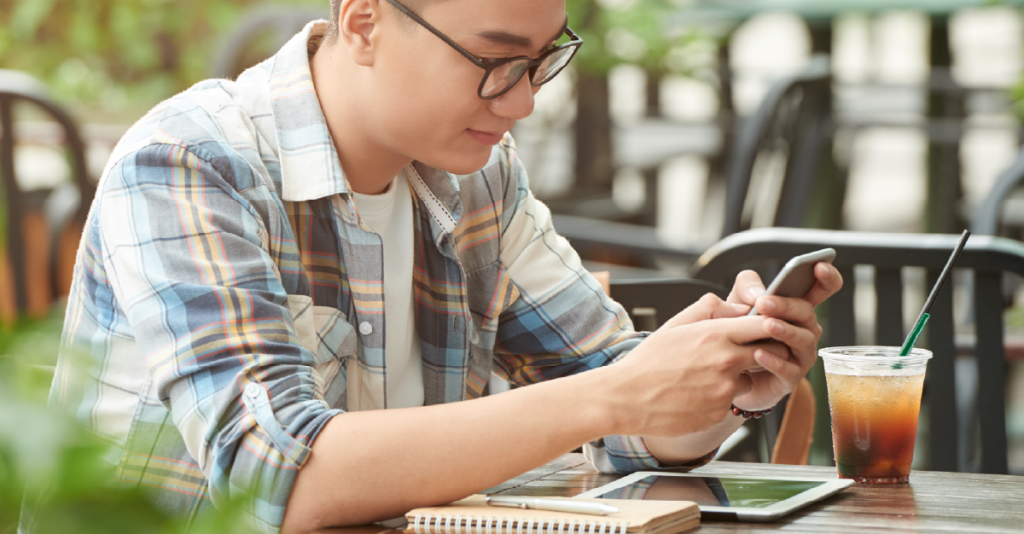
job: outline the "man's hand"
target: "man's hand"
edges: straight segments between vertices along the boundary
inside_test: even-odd
[[[750,306],[730,304],[712,295],[708,295],[675,317],[652,334],[617,364],[605,369],[616,374],[606,389],[612,405],[617,407],[619,433],[649,436],[675,436],[707,430],[725,418],[733,399],[748,394],[753,382],[744,370],[757,366],[754,353],[775,350],[781,358],[786,356],[785,345],[752,344],[765,337],[763,329],[764,317],[741,317]]]
[[[685,407],[693,409],[688,413],[678,410],[679,416],[696,417],[685,426],[681,420],[673,428],[684,431],[674,435],[642,431],[645,445],[662,463],[681,464],[703,455],[717,446],[744,421],[727,415],[730,402],[746,410],[764,409],[777,404],[807,372],[816,359],[816,343],[822,333],[812,309],[841,288],[842,278],[831,264],[819,263],[815,270],[817,282],[804,300],[762,296],[765,287],[755,272],[747,271],[739,275],[728,300],[724,301],[709,294],[674,317],[620,363],[630,365],[632,357],[658,357],[643,349],[650,349],[659,356],[666,354],[684,369],[689,365],[692,369],[682,376],[674,375],[666,368],[652,384],[663,378],[678,380],[674,389],[678,392],[694,392]],[[691,331],[703,329],[704,340],[716,337],[733,342],[741,341],[725,333],[737,328],[744,330],[753,326],[752,340],[739,347],[725,345],[711,351],[695,350]],[[720,374],[690,374],[702,364],[718,367],[723,365],[722,357],[734,350],[750,359],[738,358],[736,364],[743,367],[736,376],[736,367],[720,367]],[[725,391],[731,388],[737,393],[732,399],[722,399],[714,395],[714,391]],[[746,316],[752,305],[756,305],[760,316]],[[750,367],[764,367],[763,372],[749,372]],[[704,397],[704,390],[711,391],[712,397]],[[664,404],[672,402],[666,398]]]
[[[770,346],[774,350],[756,351],[754,358],[766,371],[750,373],[753,387],[750,392],[735,398],[733,404],[745,410],[761,410],[775,405],[790,392],[816,361],[816,347],[822,331],[813,308],[835,293],[842,287],[843,281],[837,269],[829,263],[819,262],[814,270],[817,281],[805,298],[788,298],[776,296],[762,296],[765,289],[758,275],[752,271],[745,271],[739,274],[727,302],[739,305],[754,306],[763,318],[763,327],[766,337],[775,341],[759,342],[753,345]],[[777,342],[785,345],[785,351],[778,350]]]
[[[797,300],[805,300],[815,307],[837,292],[843,286],[843,280],[837,269],[831,263],[820,262],[815,265],[814,273],[817,281],[805,297]],[[744,304],[748,306],[754,306],[758,298],[762,296],[765,291],[765,286],[757,273],[749,269],[738,274],[735,282],[727,301],[731,303]]]

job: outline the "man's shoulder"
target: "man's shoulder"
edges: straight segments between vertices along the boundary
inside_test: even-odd
[[[246,80],[232,81],[224,79],[205,80],[155,106],[129,129],[119,142],[110,159],[107,170],[128,156],[153,147],[183,149],[204,160],[211,161],[227,158],[240,158],[253,167],[263,167],[263,159],[274,154],[266,139],[257,123],[263,118],[272,120],[266,83],[251,75]]]

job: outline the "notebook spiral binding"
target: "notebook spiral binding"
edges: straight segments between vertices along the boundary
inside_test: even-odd
[[[622,522],[571,520],[560,519],[540,520],[524,518],[505,521],[501,518],[490,516],[480,516],[417,514],[414,518],[412,524],[415,534],[586,534],[626,534],[628,523]]]

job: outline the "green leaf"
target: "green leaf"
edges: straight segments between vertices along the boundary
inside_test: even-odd
[[[42,23],[50,13],[56,0],[20,0],[15,4],[11,18],[10,25],[11,30],[17,39],[30,39],[35,36]]]

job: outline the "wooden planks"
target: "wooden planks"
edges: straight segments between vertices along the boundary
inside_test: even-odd
[[[810,506],[772,523],[755,523],[703,521],[697,532],[759,532],[766,531],[830,533],[891,532],[939,532],[1018,533],[1024,525],[1024,476],[913,471],[910,485],[874,486],[855,486],[827,500]],[[580,454],[570,454],[494,488],[496,492],[519,495],[572,496],[607,483],[619,477],[596,472]],[[713,462],[696,472],[711,474],[727,474],[793,476],[835,476],[834,467],[796,466],[727,462]]]

